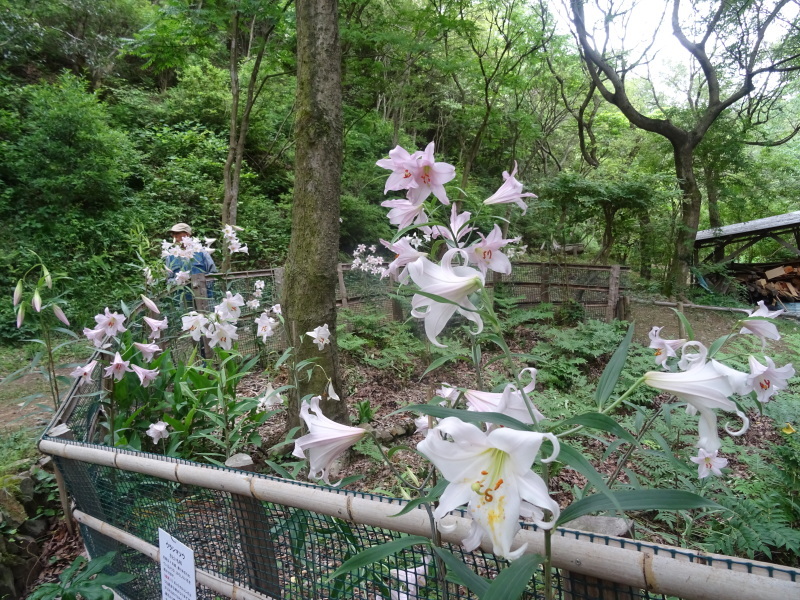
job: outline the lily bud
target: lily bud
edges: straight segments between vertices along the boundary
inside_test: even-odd
[[[146,296],[142,294],[141,297],[144,305],[152,312],[156,314],[161,314],[156,304],[151,299]]]
[[[65,314],[59,305],[53,304],[53,309],[55,316],[63,323],[69,327],[70,324]]]
[[[42,307],[42,302],[41,297],[37,288],[34,293],[31,303],[32,307],[38,312],[40,312]]]
[[[25,312],[25,305],[21,304],[18,308],[17,315],[17,319],[16,324],[17,328],[20,328],[24,320]]]
[[[17,284],[14,291],[13,300],[13,306],[17,306],[21,300],[23,291],[23,282],[21,278]]]
[[[46,287],[47,285],[48,289],[52,289],[52,277],[48,269],[43,265],[42,266],[43,271]]]

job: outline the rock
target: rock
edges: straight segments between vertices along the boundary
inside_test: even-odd
[[[40,538],[48,529],[48,522],[46,517],[41,516],[34,519],[30,519],[26,521],[21,525],[20,530],[21,532],[34,538]]]
[[[587,516],[580,517],[569,522],[566,526],[571,529],[575,529],[602,535],[622,537],[629,537],[633,526],[633,521],[626,519],[617,517],[597,516]]]
[[[14,581],[14,576],[12,570],[7,566],[0,564],[0,598],[17,598],[17,590]]]

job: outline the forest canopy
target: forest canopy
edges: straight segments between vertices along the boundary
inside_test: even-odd
[[[779,17],[775,24],[744,2],[660,2],[663,34],[671,35],[677,18],[690,50],[685,56],[644,43],[634,46],[623,32],[638,27],[634,10],[602,16],[603,3],[435,0],[340,1],[344,124],[340,251],[349,255],[357,245],[389,238],[380,170],[373,163],[398,144],[413,151],[435,141],[437,157],[456,166],[459,176],[447,189],[474,213],[517,164],[517,178],[539,196],[523,217],[515,212],[507,231],[542,259],[566,244],[584,244],[586,261],[630,264],[654,290],[666,282],[687,234],[687,177],[676,173],[676,132],[689,132],[698,228],[717,226],[798,210],[797,95],[797,9],[785,2],[761,3]],[[237,255],[236,269],[277,266],[285,261],[290,235],[294,171],[295,65],[296,33],[292,1],[82,0],[0,1],[0,213],[4,234],[0,254],[0,283],[8,290],[39,257],[52,269],[73,277],[69,308],[78,317],[94,313],[97,306],[127,298],[144,262],[157,258],[158,243],[175,221],[189,222],[199,233],[217,238],[223,219],[243,227],[249,255]],[[739,260],[779,260],[787,250],[768,241],[751,248]],[[0,308],[0,337],[16,337],[10,302]],[[628,47],[604,44],[597,23],[609,22]],[[708,107],[732,99],[710,120]],[[672,138],[656,131],[655,123],[664,123]],[[222,210],[235,197],[234,215]],[[584,38],[575,23],[583,12]],[[493,216],[510,217],[503,206]],[[623,91],[630,108],[619,103]],[[702,3],[705,11],[687,10]]]

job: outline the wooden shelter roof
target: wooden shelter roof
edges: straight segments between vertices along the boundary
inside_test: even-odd
[[[746,239],[760,233],[767,235],[797,228],[800,224],[800,210],[788,213],[725,226],[718,228],[699,231],[696,235],[695,248],[718,244],[722,242],[728,243],[742,239]]]

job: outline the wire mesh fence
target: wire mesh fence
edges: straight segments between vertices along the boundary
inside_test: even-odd
[[[161,594],[160,565],[111,532],[118,531],[156,547],[159,527],[194,550],[197,570],[257,593],[259,598],[324,599],[332,598],[383,599],[463,599],[475,597],[458,582],[446,582],[436,573],[439,568],[429,545],[413,545],[375,562],[334,578],[334,570],[362,549],[400,538],[410,522],[399,518],[394,530],[391,516],[402,508],[405,501],[372,494],[313,485],[172,458],[55,439],[45,435],[43,449],[53,454],[78,509],[97,520],[104,527],[82,527],[85,542],[92,557],[114,550],[118,553],[112,569],[134,574],[136,579],[118,589],[121,596],[133,600],[159,599]],[[778,598],[765,584],[775,578],[797,590],[800,570],[568,529],[558,529],[553,542],[554,549],[578,541],[585,554],[568,547],[570,570],[555,573],[555,596],[563,600],[668,598],[646,586],[614,583],[612,566],[620,557],[609,560],[607,577],[581,575],[581,562],[589,563],[593,547],[603,546],[628,555],[636,573],[641,571],[640,563],[659,573],[654,556],[695,568],[684,576],[689,581],[706,576],[755,578],[765,588],[759,598]],[[442,545],[481,577],[494,578],[506,562],[480,549],[468,553],[459,545],[446,540]],[[526,600],[544,597],[541,570],[530,581],[524,596]],[[220,598],[219,591],[199,585],[198,598]],[[698,582],[695,593],[684,598],[715,598]],[[680,577],[663,575],[661,583],[681,587]],[[380,513],[386,516],[378,527],[374,515]],[[522,524],[525,530],[535,532],[535,526]]]

